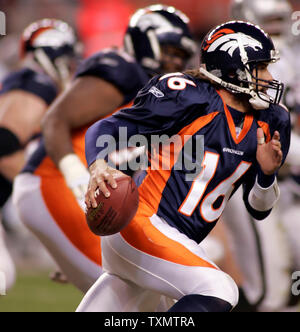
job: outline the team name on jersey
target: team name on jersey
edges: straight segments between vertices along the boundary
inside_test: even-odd
[[[223,148],[223,152],[228,153],[234,154],[242,156],[244,155],[244,152],[242,151],[240,151],[228,148]]]

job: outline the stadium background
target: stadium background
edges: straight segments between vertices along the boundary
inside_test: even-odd
[[[109,47],[113,45],[120,46],[129,17],[137,8],[156,3],[160,1],[134,0],[0,0],[0,10],[6,14],[6,36],[0,38],[0,81],[7,72],[18,67],[18,55],[19,37],[25,26],[38,19],[46,17],[51,17],[64,20],[75,28],[84,46],[84,55],[87,56],[105,47]],[[55,269],[54,263],[36,239],[31,236],[18,222],[13,221],[5,224],[8,235],[7,241],[18,270],[18,279],[13,289],[9,291],[7,295],[0,298],[0,312],[17,311],[74,311],[83,295],[71,285],[62,285],[52,282],[49,278],[49,273]],[[186,13],[190,18],[193,32],[199,42],[203,36],[211,27],[224,21],[229,18],[229,0],[166,0],[161,3],[174,6]],[[300,10],[300,0],[291,0],[294,10]]]

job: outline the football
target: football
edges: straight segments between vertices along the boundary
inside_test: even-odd
[[[98,206],[95,208],[88,208],[86,212],[86,218],[88,226],[93,233],[100,236],[108,236],[120,232],[132,219],[135,215],[138,207],[139,201],[138,190],[132,178],[125,175],[116,178],[117,188],[113,190],[109,185],[108,188],[111,194],[109,198],[106,198],[102,192],[98,189],[95,196]]]

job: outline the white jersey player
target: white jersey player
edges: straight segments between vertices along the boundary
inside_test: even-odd
[[[251,218],[244,207],[238,194],[230,201],[223,215],[231,238],[234,254],[243,276],[242,292],[246,301],[252,306],[251,310],[266,311],[282,310],[288,303],[291,293],[291,271],[293,267],[291,263],[291,255],[298,253],[298,262],[300,263],[299,251],[295,234],[299,234],[296,215],[300,215],[293,199],[293,195],[288,187],[281,182],[281,198],[269,217],[267,222],[261,223]],[[295,54],[292,50],[291,45],[292,36],[290,27],[292,10],[290,4],[284,0],[267,0],[263,1],[253,0],[233,0],[231,4],[231,15],[233,19],[245,20],[262,26],[271,36],[280,52],[281,60],[275,64],[270,65],[270,71],[275,79],[280,77],[285,85],[285,92],[283,102],[291,112],[295,103],[295,83],[297,79]],[[292,135],[291,148],[287,160],[292,166],[300,158],[299,152],[300,140],[294,131]],[[291,177],[289,176],[287,182],[291,183]],[[241,305],[240,310],[246,310]],[[287,209],[287,204],[292,207]],[[281,231],[284,227],[286,232]],[[289,249],[292,244],[292,250]]]

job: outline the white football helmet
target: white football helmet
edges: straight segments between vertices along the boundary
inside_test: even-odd
[[[252,23],[260,26],[271,36],[276,48],[281,49],[282,43],[288,41],[291,36],[290,29],[292,10],[292,8],[288,0],[231,0],[230,15],[232,19],[248,21]]]

